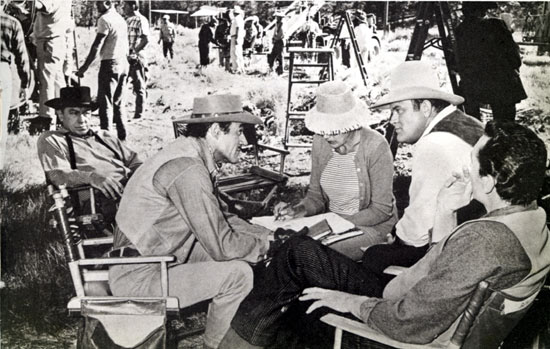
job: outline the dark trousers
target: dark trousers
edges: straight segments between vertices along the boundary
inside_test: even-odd
[[[278,66],[276,69],[277,74],[280,75],[283,73],[283,55],[282,55],[284,47],[284,42],[281,40],[279,40],[274,42],[273,47],[271,52],[268,56],[268,62],[270,69],[273,69],[273,67],[276,60],[278,62]]]
[[[429,245],[428,244],[418,247],[411,246],[404,244],[398,237],[393,244],[382,244],[369,247],[364,253],[362,261],[363,267],[378,278],[384,287],[395,276],[384,274],[384,270],[391,265],[397,266],[410,267],[420,260],[427,253]]]
[[[494,122],[514,122],[516,114],[516,103],[491,103],[490,106],[492,111],[493,117]],[[466,96],[464,106],[466,114],[467,114],[481,120],[480,106],[482,103],[469,96]]]
[[[129,73],[129,77],[132,79],[133,91],[136,96],[135,105],[135,109],[134,118],[138,120],[142,116],[147,93],[146,88],[147,74],[146,76],[147,68],[145,64],[139,60],[132,60],[130,63]]]
[[[209,45],[208,43],[204,44],[203,43],[199,43],[199,47],[200,63],[201,66],[206,66],[210,63],[209,54]]]
[[[170,58],[173,59],[174,55],[173,50],[173,42],[171,42],[163,41],[163,54],[166,59],[168,57],[168,53],[170,54]]]
[[[338,290],[358,295],[381,297],[383,289],[376,277],[358,263],[306,236],[292,237],[285,243],[273,258],[267,267],[256,267],[254,278],[254,288],[241,304],[231,324],[232,328],[244,339],[251,344],[261,346],[268,346],[274,342],[282,325],[286,323],[293,323],[305,328],[319,323],[318,319],[327,312],[326,308],[317,310],[302,320],[303,311],[295,311],[301,309],[306,309],[310,302],[305,303],[298,300],[303,290],[309,287],[317,287]]]
[[[101,129],[109,130],[110,117],[116,125],[118,138],[125,141],[126,135],[123,113],[123,94],[128,72],[128,64],[125,62],[119,62],[115,60],[102,60],[100,66],[98,77],[98,91],[97,95],[99,107],[99,111],[100,125]]]

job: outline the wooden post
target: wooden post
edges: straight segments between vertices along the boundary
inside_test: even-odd
[[[151,0],[149,0],[149,17],[148,15],[149,21],[149,25],[153,24],[152,23],[151,10]]]
[[[385,38],[388,35],[389,31],[389,1],[386,1],[385,3],[383,17],[383,34]]]

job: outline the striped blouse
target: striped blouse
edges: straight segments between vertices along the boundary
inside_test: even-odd
[[[360,204],[359,182],[355,162],[356,151],[343,155],[333,151],[333,155],[327,164],[320,178],[320,184],[323,190],[329,198],[329,211],[343,215],[351,215],[359,212]]]

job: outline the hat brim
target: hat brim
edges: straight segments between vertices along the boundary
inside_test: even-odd
[[[216,116],[200,117],[193,117],[193,113],[183,118],[175,120],[180,123],[194,124],[199,123],[209,123],[232,122],[244,124],[262,124],[262,120],[250,113],[246,112],[240,113],[234,113]]]
[[[410,86],[408,87],[394,90],[381,98],[380,100],[370,107],[371,109],[380,108],[388,108],[391,103],[407,100],[418,99],[437,99],[446,101],[455,106],[464,103],[464,98],[457,95],[421,86]]]
[[[345,113],[337,114],[324,113],[319,111],[316,106],[306,113],[305,121],[306,128],[317,134],[326,135],[331,135],[349,132],[363,127],[365,123],[360,119],[363,117],[370,114],[370,110],[362,100],[357,99],[354,108]]]
[[[97,102],[83,103],[76,103],[64,102],[59,98],[55,98],[45,102],[45,105],[52,108],[57,110],[62,109],[68,107],[80,107],[87,108],[93,111],[94,111],[99,108],[97,107],[99,106]]]

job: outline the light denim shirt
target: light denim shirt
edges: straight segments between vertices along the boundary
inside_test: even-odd
[[[125,189],[116,218],[120,231],[115,231],[114,247],[133,246],[143,255],[175,255],[180,263],[184,263],[188,258],[197,243],[216,261],[243,260],[254,263],[262,259],[269,247],[268,236],[270,231],[262,227],[251,224],[227,212],[227,206],[219,201],[215,187],[215,177],[216,167],[212,156],[204,139],[180,137],[145,162],[129,181]]]

